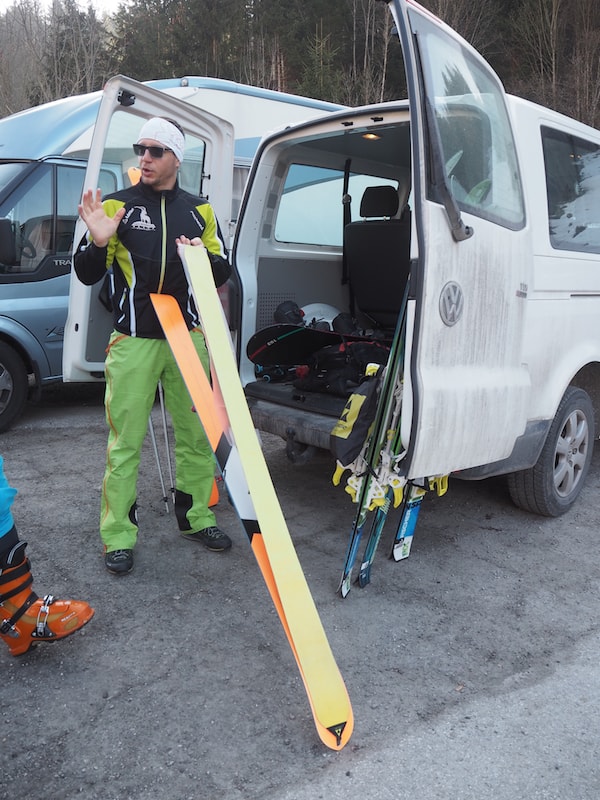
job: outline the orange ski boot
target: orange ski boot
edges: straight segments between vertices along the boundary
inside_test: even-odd
[[[11,655],[17,656],[25,653],[38,642],[51,642],[64,638],[80,629],[92,618],[94,611],[85,601],[56,599],[50,594],[41,599],[29,588],[33,582],[29,561],[23,554],[23,559],[19,564],[0,570],[0,636],[7,644]]]

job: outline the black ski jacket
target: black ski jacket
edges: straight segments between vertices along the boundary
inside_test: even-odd
[[[110,218],[124,205],[126,212],[116,232],[104,249],[95,246],[88,231],[82,239],[74,256],[74,268],[79,279],[86,285],[94,284],[107,275],[106,271],[112,269],[113,278],[112,297],[114,327],[119,332],[143,338],[165,338],[149,298],[149,293],[166,293],[177,299],[189,329],[199,326],[199,317],[176,248],[175,238],[183,235],[191,239],[200,236],[208,252],[216,285],[220,286],[227,280],[231,271],[223,238],[212,208],[206,199],[190,194],[177,186],[171,191],[157,192],[141,183],[107,196],[102,203]]]

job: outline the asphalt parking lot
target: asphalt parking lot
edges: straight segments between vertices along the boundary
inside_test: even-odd
[[[356,730],[344,751],[330,752],[318,740],[296,665],[241,527],[224,497],[216,510],[219,523],[235,539],[231,553],[214,554],[180,539],[172,513],[165,513],[154,455],[148,439],[141,462],[139,492],[141,526],[134,572],[122,578],[104,570],[97,523],[106,431],[99,387],[62,386],[49,391],[0,441],[7,476],[19,492],[13,510],[19,533],[28,541],[37,592],[88,599],[97,612],[87,628],[62,643],[41,646],[17,660],[1,649],[2,717],[0,740],[0,798],[14,800],[310,800],[340,796],[380,800],[596,800],[600,795],[599,566],[600,446],[579,504],[561,519],[540,519],[512,507],[501,478],[475,484],[452,481],[446,497],[425,499],[410,559],[397,564],[386,557],[394,522],[390,520],[367,589],[354,588],[344,601],[335,594],[354,510],[344,490],[331,484],[332,462],[323,454],[301,468],[288,463],[280,440],[264,438],[265,453],[297,551],[353,704]],[[155,421],[162,453],[159,412]]]

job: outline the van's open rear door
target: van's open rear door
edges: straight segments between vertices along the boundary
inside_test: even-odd
[[[191,192],[209,197],[223,231],[229,230],[233,173],[234,131],[229,122],[124,76],[118,76],[108,81],[105,87],[95,126],[72,145],[71,150],[75,155],[90,152],[83,189],[101,187],[104,195],[137,181],[138,160],[132,148],[144,120],[153,116],[165,116],[177,120],[186,131],[186,150],[179,174],[180,186]],[[112,316],[102,302],[101,284],[91,287],[83,286],[72,272],[67,324],[65,330],[63,361],[63,377],[65,381],[86,381],[103,378],[104,353],[112,326]],[[85,225],[79,220],[76,227],[74,241],[75,248],[86,231]]]
[[[528,278],[530,248],[516,152],[502,85],[485,61],[451,29],[412,0],[394,0],[389,3],[397,23],[405,59],[409,95],[413,157],[413,215],[416,238],[413,250],[417,265],[409,311],[407,352],[411,359],[405,370],[405,402],[402,423],[403,440],[409,451],[407,459],[409,478],[440,474],[502,460],[510,454],[514,440],[524,432],[529,384],[528,367],[520,361]]]

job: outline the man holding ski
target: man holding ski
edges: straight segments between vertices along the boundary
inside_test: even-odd
[[[180,532],[189,541],[200,542],[213,551],[229,550],[232,540],[218,528],[209,502],[214,480],[215,461],[210,446],[192,408],[189,395],[149,299],[150,293],[164,293],[176,298],[205,369],[209,369],[208,355],[195,305],[177,251],[178,243],[206,247],[217,287],[226,281],[230,273],[226,248],[212,208],[205,199],[182,190],[178,184],[178,170],[184,155],[184,133],[175,121],[155,117],[145,123],[133,148],[140,160],[140,183],[103,198],[98,191],[86,190],[78,211],[89,230],[74,255],[74,268],[79,279],[88,286],[98,282],[111,267],[114,275],[113,316],[114,330],[109,341],[105,366],[106,387],[105,404],[109,434],[101,504],[100,532],[105,550],[105,565],[112,574],[127,574],[133,567],[133,550],[137,537],[136,484],[141,450],[159,380],[164,388],[166,405],[172,418],[175,435],[176,486],[175,511]]]

